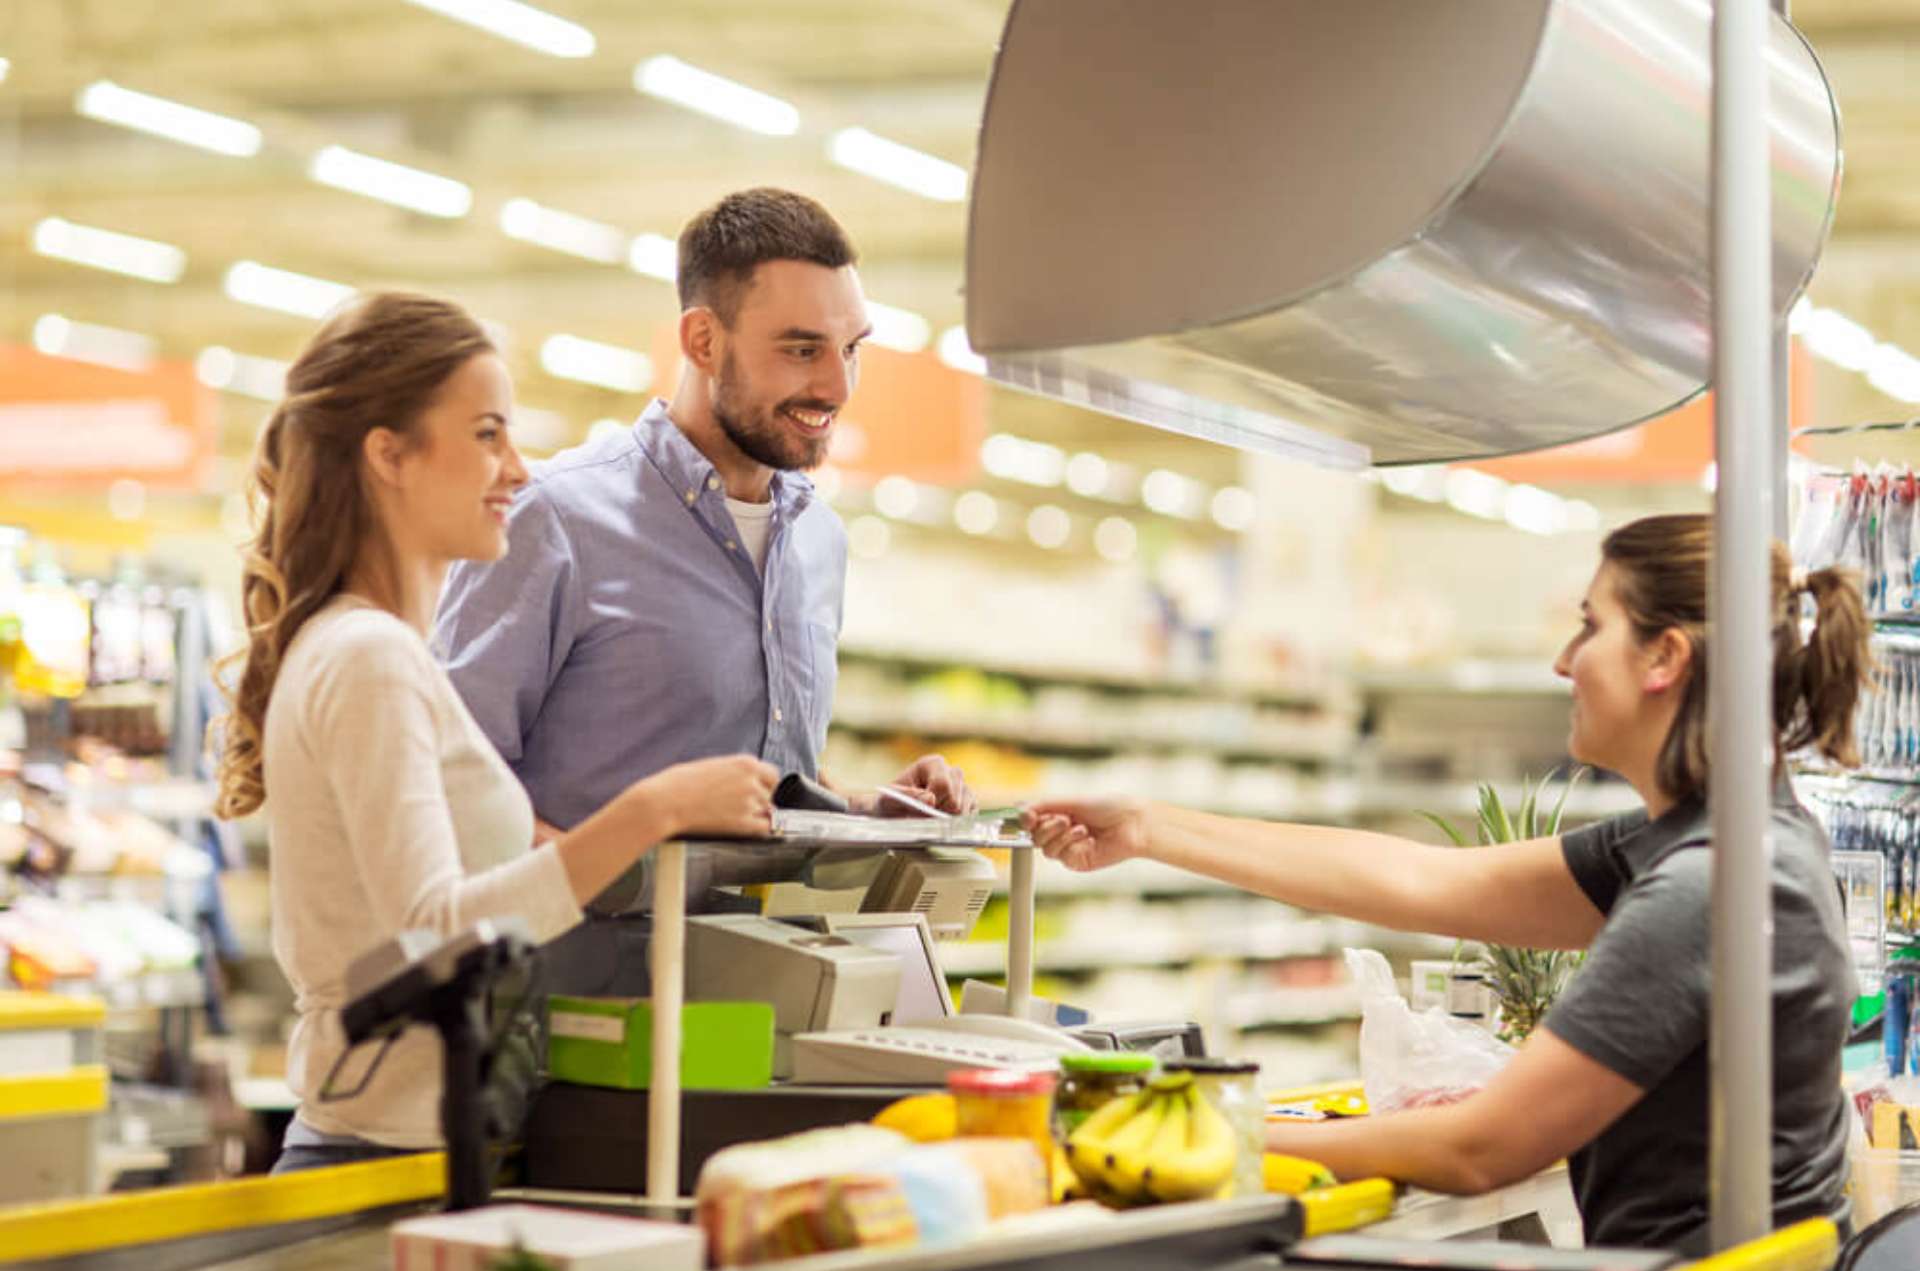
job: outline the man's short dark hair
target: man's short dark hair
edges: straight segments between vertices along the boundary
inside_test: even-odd
[[[682,308],[709,307],[730,329],[754,270],[764,262],[779,260],[805,261],[833,269],[856,264],[857,254],[842,228],[819,203],[801,194],[764,186],[729,195],[691,219],[678,238],[677,287]]]

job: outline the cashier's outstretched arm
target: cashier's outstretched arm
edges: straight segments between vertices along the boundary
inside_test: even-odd
[[[1599,930],[1604,919],[1574,879],[1556,836],[1474,849],[1442,848],[1372,832],[1237,819],[1131,799],[1047,801],[1028,808],[1025,821],[1041,850],[1075,870],[1098,869],[1132,857],[1147,857],[1315,911],[1333,913],[1392,928],[1537,948],[1584,949]]]
[[[1272,1123],[1268,1129],[1266,1150],[1309,1158],[1326,1165],[1342,1181],[1381,1176],[1443,1193],[1473,1195],[1518,1182],[1550,1166],[1589,1143],[1644,1096],[1644,1090],[1541,1027],[1484,1089],[1452,1105],[1319,1123]]]

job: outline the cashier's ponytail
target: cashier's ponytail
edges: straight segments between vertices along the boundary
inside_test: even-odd
[[[379,292],[357,299],[323,325],[287,373],[285,394],[262,430],[256,450],[250,492],[258,529],[244,549],[241,601],[248,642],[220,668],[232,709],[211,730],[219,751],[217,816],[247,816],[264,802],[263,732],[268,702],[288,647],[303,624],[339,593],[363,548],[383,533],[365,482],[362,456],[365,437],[377,427],[409,436],[442,384],[471,357],[494,349],[482,326],[456,304],[419,295]]]
[[[1841,766],[1859,763],[1853,728],[1854,716],[1870,671],[1869,624],[1856,573],[1832,568],[1802,574],[1794,569],[1785,546],[1771,543],[1771,636],[1773,651],[1773,710],[1777,758],[1808,748]],[[1655,775],[1663,791],[1675,799],[1707,791],[1711,765],[1708,743],[1708,596],[1711,578],[1712,519],[1707,515],[1692,514],[1647,517],[1613,531],[1602,544],[1603,559],[1611,568],[1615,589],[1639,640],[1646,642],[1676,628],[1689,639],[1693,653],[1678,712],[1660,751]],[[1810,597],[1812,626],[1805,625]]]

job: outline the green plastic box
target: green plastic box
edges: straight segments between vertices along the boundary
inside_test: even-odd
[[[548,1070],[552,1078],[577,1084],[627,1089],[647,1089],[651,1083],[653,1014],[650,999],[551,995],[548,1000]],[[681,1083],[683,1089],[757,1089],[771,1085],[774,1044],[774,1009],[764,1002],[691,1002],[682,1006]]]

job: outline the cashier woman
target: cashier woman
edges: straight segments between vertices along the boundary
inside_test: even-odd
[[[1129,799],[1038,804],[1028,820],[1046,854],[1084,871],[1143,855],[1301,906],[1396,928],[1523,946],[1587,950],[1586,960],[1542,1025],[1486,1088],[1452,1104],[1357,1120],[1270,1127],[1269,1149],[1319,1159],[1341,1177],[1386,1176],[1442,1192],[1473,1194],[1516,1182],[1567,1157],[1588,1243],[1705,1253],[1708,1228],[1709,780],[1707,650],[1711,520],[1693,515],[1646,518],[1611,533],[1582,606],[1582,624],[1554,666],[1572,684],[1571,755],[1626,779],[1645,809],[1557,837],[1469,850],[1441,848],[1359,831],[1235,820]],[[1773,736],[1773,1218],[1776,1226],[1812,1217],[1847,1218],[1842,1189],[1849,1121],[1839,1070],[1855,990],[1826,834],[1794,797],[1780,758],[1806,746],[1841,764],[1857,763],[1851,723],[1868,664],[1868,626],[1855,581],[1835,569],[1799,576],[1777,543],[1772,558]],[[1803,641],[1801,613],[1807,596],[1816,620]]]
[[[300,1100],[276,1171],[332,1164],[438,1145],[439,1041],[426,1029],[405,1032],[360,1091],[364,1054],[329,1079],[345,1048],[340,1021],[348,964],[405,928],[423,928],[448,937],[487,917],[518,916],[544,941],[579,923],[583,905],[663,839],[687,831],[766,833],[775,771],[753,755],[714,757],[671,765],[615,789],[556,838],[535,848],[533,807],[428,650],[426,632],[450,561],[499,558],[507,548],[506,506],[528,477],[508,431],[514,407],[510,378],[482,326],[454,305],[420,296],[381,293],[357,300],[322,327],[288,372],[286,394],[260,434],[253,477],[259,528],[245,555],[242,594],[248,633],[231,713],[220,722],[219,814],[239,817],[264,806],[269,829],[273,951],[295,992],[296,1023],[289,1045],[287,1079]]]

